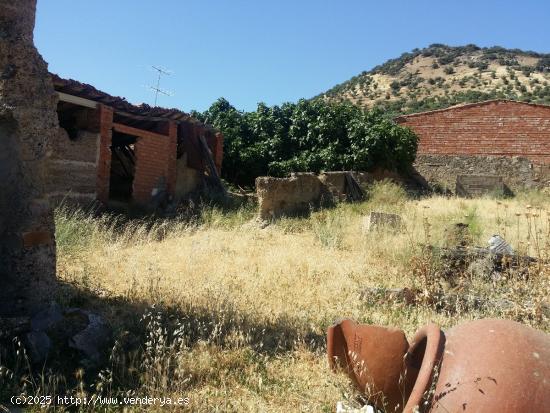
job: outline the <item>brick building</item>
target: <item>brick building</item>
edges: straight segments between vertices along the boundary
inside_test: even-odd
[[[409,127],[420,137],[415,168],[429,183],[451,189],[455,186],[458,175],[501,176],[507,187],[513,190],[524,187],[540,187],[549,185],[550,151],[550,106],[503,100],[493,100],[483,102],[460,105],[444,109],[401,116],[395,119],[399,124]]]
[[[178,109],[167,109],[145,105],[132,105],[122,98],[112,96],[89,85],[52,75],[53,84],[59,98],[57,109],[60,127],[58,135],[49,146],[49,178],[47,184],[48,197],[55,203],[62,199],[69,199],[84,203],[97,200],[104,204],[111,202],[121,202],[147,205],[158,191],[165,191],[176,200],[184,198],[201,187],[208,170],[207,156],[199,138],[204,137],[219,174],[223,153],[223,135]]]

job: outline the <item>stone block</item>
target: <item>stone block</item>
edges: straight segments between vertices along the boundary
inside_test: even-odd
[[[402,219],[400,215],[389,213],[382,212],[372,211],[368,216],[364,218],[363,223],[363,232],[369,232],[376,231],[384,228],[393,230],[398,231],[402,229],[403,225]]]
[[[492,175],[471,175],[458,175],[456,179],[455,191],[456,195],[467,197],[477,197],[492,193],[497,193],[506,194],[506,188],[502,176]]]

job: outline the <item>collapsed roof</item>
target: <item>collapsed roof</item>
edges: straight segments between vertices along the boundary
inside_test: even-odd
[[[116,114],[132,118],[139,118],[140,120],[155,121],[169,120],[177,122],[185,121],[193,123],[201,123],[199,121],[183,111],[174,108],[170,109],[159,107],[155,107],[145,104],[136,105],[129,103],[124,97],[116,97],[95,88],[94,86],[71,79],[65,79],[56,74],[50,73],[56,91],[62,93],[109,106],[113,108]]]

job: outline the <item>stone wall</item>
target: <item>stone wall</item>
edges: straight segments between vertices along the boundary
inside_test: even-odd
[[[332,199],[342,201],[346,199],[347,195],[346,179],[345,175],[350,173],[362,189],[365,190],[367,186],[376,180],[374,177],[373,173],[350,171],[331,171],[319,174],[318,178],[321,182],[324,188],[324,191],[329,193],[332,197]]]
[[[455,155],[524,157],[537,164],[550,164],[550,106],[538,105],[509,101],[489,101],[403,116],[396,118],[397,122],[412,129],[419,137],[418,155]]]
[[[505,185],[513,192],[525,188],[541,188],[550,186],[550,175],[548,166],[534,164],[528,159],[520,157],[463,156],[441,155],[417,155],[414,167],[419,174],[424,178],[431,187],[445,190],[455,193],[456,180],[458,175],[486,175],[501,176]]]
[[[292,215],[305,213],[313,206],[320,204],[324,187],[318,177],[312,173],[297,173],[288,178],[258,177],[255,182],[259,208],[259,217],[262,219],[270,219],[277,218],[284,215]]]
[[[36,6],[36,0],[0,0],[0,212],[0,317],[31,314],[51,298],[55,288],[55,246],[52,214],[45,193],[45,179],[47,167],[46,149],[49,141],[56,137],[58,124],[56,109],[57,101],[46,64],[33,45],[33,34]]]
[[[189,167],[187,163],[187,155],[185,152],[182,157],[177,160],[176,169],[177,170],[175,198],[176,202],[187,198],[191,194],[201,188],[202,182],[202,172],[196,169]]]
[[[345,176],[350,173],[357,183],[364,188],[374,180],[370,173],[358,172],[334,171],[322,173],[318,176],[313,173],[294,173],[288,178],[260,177],[256,178],[256,191],[259,207],[259,218],[264,219],[271,219],[286,215],[294,215],[306,213],[313,208],[326,204],[330,204],[336,201],[342,201],[346,199],[348,189]]]
[[[49,169],[46,185],[46,190],[51,203],[55,205],[61,202],[68,202],[75,201],[81,204],[95,202],[97,185],[97,168],[100,134],[84,130],[79,130],[75,139],[70,139],[65,129],[59,128],[56,136],[50,144]]]
[[[456,195],[464,197],[477,197],[489,194],[499,193],[504,195],[508,193],[509,191],[503,180],[502,176],[494,175],[457,175],[455,190]]]

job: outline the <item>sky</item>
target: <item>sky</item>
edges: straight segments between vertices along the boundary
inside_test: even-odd
[[[435,43],[458,45],[500,46],[550,53],[550,0],[499,1],[493,0],[338,0],[42,0],[38,0],[34,42],[52,72],[90,84],[112,95],[125,97],[132,103],[154,103],[155,95],[148,86],[156,86],[157,74],[150,66],[157,65],[172,72],[161,78],[160,87],[171,92],[171,96],[158,95],[158,105],[183,110],[206,110],[217,98],[224,97],[239,110],[254,110],[258,101],[271,105],[312,97],[356,75],[403,53]]]

